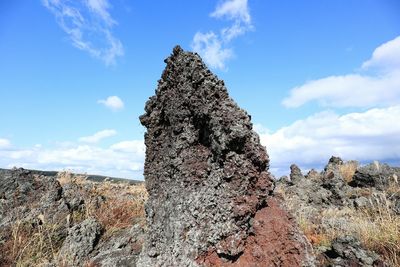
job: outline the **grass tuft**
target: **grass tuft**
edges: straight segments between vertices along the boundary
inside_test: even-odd
[[[344,164],[339,166],[339,171],[343,178],[347,183],[351,182],[356,171],[358,166],[358,163],[354,161],[350,161],[345,163]]]

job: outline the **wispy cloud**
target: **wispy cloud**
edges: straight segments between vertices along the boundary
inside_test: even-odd
[[[396,160],[399,165],[400,153],[400,124],[396,123],[400,117],[400,105],[390,107],[370,109],[364,112],[339,115],[331,111],[325,111],[295,122],[274,132],[269,132],[258,127],[262,144],[266,146],[271,159],[271,168],[273,172],[281,174],[288,171],[290,164],[295,163],[305,168],[309,168],[322,167],[332,155],[339,156],[348,160],[371,161],[375,160],[388,161]]]
[[[233,49],[229,47],[232,40],[245,33],[253,28],[247,0],[226,0],[217,5],[216,9],[210,14],[211,17],[219,19],[224,19],[228,21],[232,24],[222,29],[217,33],[210,31],[206,33],[197,32],[194,37],[191,45],[193,50],[201,55],[205,61],[210,67],[218,69],[225,69],[226,65],[226,62],[234,56]]]
[[[294,108],[299,107],[311,101],[317,101],[321,106],[340,107],[369,107],[394,105],[400,103],[400,36],[384,44],[375,49],[370,59],[363,63],[361,68],[362,74],[355,73],[339,76],[331,76],[316,80],[310,81],[301,86],[292,89],[289,96],[282,101],[283,105],[287,107]]]
[[[106,129],[101,131],[100,131],[90,136],[87,136],[79,138],[80,143],[81,142],[90,143],[97,143],[102,140],[106,138],[114,136],[117,134],[116,130],[110,129]]]
[[[248,5],[248,1],[246,0],[227,0],[223,2],[222,2],[216,7],[215,11],[210,14],[210,16],[218,18],[226,17],[229,19],[250,24],[251,20],[251,17],[249,13]]]
[[[113,111],[117,111],[122,109],[124,108],[124,104],[122,100],[117,96],[110,96],[103,100],[100,100],[96,101],[100,104],[102,104]]]
[[[109,14],[110,5],[107,0],[78,0],[74,1],[62,0],[42,0],[43,5],[55,16],[58,24],[66,33],[74,46],[89,53],[92,56],[101,59],[107,65],[111,65],[116,63],[116,58],[123,55],[124,51],[122,43],[117,38],[113,36],[112,27],[118,23]]]

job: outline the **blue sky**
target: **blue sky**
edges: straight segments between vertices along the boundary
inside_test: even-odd
[[[400,48],[400,2],[395,0],[275,1],[263,0],[180,1],[176,0],[163,1],[91,0],[72,1],[60,0],[31,0],[27,1],[1,1],[0,9],[0,167],[20,167],[57,170],[69,169],[75,171],[141,179],[144,159],[143,135],[145,131],[138,119],[149,96],[153,95],[164,66],[163,59],[169,55],[174,45],[179,44],[185,49],[197,51],[216,74],[224,80],[232,97],[251,114],[257,130],[271,157],[271,171],[278,175],[285,173],[291,163],[296,163],[305,169],[322,166],[332,154],[365,162],[373,160],[386,161],[399,166],[400,150]]]

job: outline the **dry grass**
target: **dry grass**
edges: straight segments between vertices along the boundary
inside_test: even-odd
[[[34,226],[18,219],[10,228],[11,233],[10,237],[0,248],[4,254],[0,264],[2,266],[38,266],[50,262],[56,255],[62,240],[59,235],[59,231],[62,227],[62,223],[48,223],[44,221],[40,225]]]
[[[379,253],[387,259],[391,266],[400,266],[400,216],[393,214],[390,208],[390,202],[386,196],[386,194],[375,195],[375,199],[372,203],[373,207],[362,212],[361,215],[354,217],[354,224],[357,232],[362,242],[366,247]]]
[[[310,223],[308,219],[300,214],[298,214],[297,221],[301,231],[303,232],[306,237],[314,247],[329,246],[332,239],[327,236],[327,234],[322,231],[319,230],[318,225]]]
[[[100,222],[106,231],[113,229],[119,229],[131,226],[133,222],[144,218],[145,215],[144,204],[147,199],[147,192],[143,184],[134,186],[126,184],[113,184],[109,182],[105,182],[98,189],[101,194],[106,197],[106,201],[103,202],[100,207],[92,211],[92,215]]]
[[[140,219],[144,218],[144,206],[140,204],[134,200],[122,200],[117,198],[113,198],[100,206],[102,207],[95,212],[94,216],[100,223],[103,227],[106,233],[112,234],[114,231],[132,226],[133,223],[139,222]]]
[[[348,183],[351,182],[354,175],[358,166],[357,162],[352,161],[348,161],[350,162],[347,162],[342,165],[340,165],[339,169],[340,173],[345,181]]]
[[[62,186],[63,186],[67,184],[74,183],[72,184],[82,185],[88,182],[87,177],[84,175],[76,175],[68,171],[64,171],[58,173],[56,178],[61,185]]]
[[[89,181],[83,175],[77,176],[67,172],[63,172],[58,175],[57,180],[64,186],[70,184],[74,184],[84,198],[84,209],[77,210],[69,214],[59,222],[55,223],[47,222],[42,214],[39,219],[40,225],[24,222],[24,218],[20,218],[11,226],[3,243],[0,242],[0,266],[41,266],[58,258],[58,252],[62,245],[64,237],[60,237],[60,228],[68,225],[74,225],[90,217],[95,218],[99,221],[103,228],[103,236],[109,237],[118,230],[126,228],[138,223],[144,223],[144,203],[147,198],[147,194],[144,184],[132,185],[125,183],[114,183],[107,181],[98,183]],[[41,203],[30,203],[31,207],[39,205]],[[86,266],[95,266],[87,262]]]

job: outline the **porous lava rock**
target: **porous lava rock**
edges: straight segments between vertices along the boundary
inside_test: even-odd
[[[92,252],[94,248],[97,243],[101,233],[101,226],[99,222],[92,218],[85,220],[69,229],[69,233],[60,250],[60,262],[62,262],[68,266],[84,266],[85,261],[88,260],[88,255]]]
[[[210,72],[197,54],[183,51],[178,45],[170,57],[165,60],[167,65],[158,84],[157,93],[146,102],[145,114],[140,117],[140,122],[148,129],[145,135],[146,155],[144,174],[149,197],[146,206],[146,213],[148,225],[144,247],[137,262],[137,266],[210,266],[216,264],[220,266],[292,266],[313,265],[309,252],[310,246],[298,231],[292,219],[272,195],[274,184],[268,171],[269,159],[264,147],[260,145],[258,134],[253,131],[250,116],[231,99],[223,82]]]
[[[351,186],[356,187],[374,187],[379,190],[384,190],[392,184],[398,185],[398,179],[397,179],[400,175],[400,168],[391,167],[387,164],[382,164],[376,161],[372,163],[358,168],[357,168],[356,172],[350,184]]]

